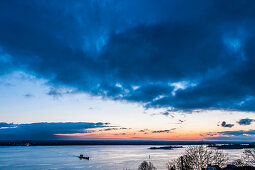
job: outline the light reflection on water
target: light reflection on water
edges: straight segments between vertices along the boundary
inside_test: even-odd
[[[88,146],[32,146],[28,147],[24,146],[0,146],[0,169],[78,169],[101,170],[109,170],[136,169],[141,162],[145,160],[151,161],[158,169],[166,169],[166,163],[170,160],[174,159],[178,157],[184,152],[185,148],[178,148],[171,150],[152,150],[146,149],[152,146],[144,145],[90,145]],[[224,150],[224,152],[228,154],[230,160],[234,160],[239,158],[244,150]],[[81,160],[77,157],[80,153],[90,157],[90,160]]]

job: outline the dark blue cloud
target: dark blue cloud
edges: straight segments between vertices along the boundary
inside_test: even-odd
[[[0,122],[0,128],[6,128],[11,127],[15,127],[15,124],[12,123]]]
[[[152,133],[169,133],[171,131],[169,130],[160,130],[156,131],[152,131]]]
[[[29,93],[28,93],[23,96],[26,98],[31,98],[35,96]]]
[[[220,136],[218,137],[210,137],[206,138],[207,140],[220,141],[235,141],[246,142],[248,141],[253,142],[255,138],[254,136]]]
[[[152,133],[168,133],[175,130],[177,128],[173,128],[169,130],[162,130],[152,131]],[[142,132],[141,130],[140,132]]]
[[[84,133],[90,133],[89,129],[96,128],[101,128],[110,126],[109,123],[104,123],[98,122],[100,123],[79,122],[63,122],[51,123],[45,122],[39,123],[17,124],[7,123],[3,122],[1,123],[0,124],[0,140],[28,140],[33,139],[42,140],[59,139],[63,139],[66,137],[57,136],[54,134],[63,134]]]
[[[230,128],[234,126],[234,124],[227,124],[224,120],[221,124],[222,127],[229,127]]]
[[[245,118],[247,119],[240,119],[237,123],[240,125],[249,125],[255,120],[253,119]]]
[[[228,131],[218,132],[218,134],[230,136],[235,136],[250,135],[255,135],[255,130],[250,130],[246,131],[244,130],[241,130],[237,131]]]
[[[123,128],[108,128],[98,130],[100,131],[114,131],[123,130],[132,129],[130,128],[125,128],[121,127]]]
[[[255,137],[255,130],[239,130],[235,131],[225,131],[213,133],[208,133],[207,135],[211,137],[206,137],[206,139],[211,140],[220,140],[227,141],[231,140],[240,141],[245,141],[249,140],[250,141],[254,141]]]
[[[102,131],[108,131],[119,130],[119,128],[107,128],[105,129],[100,130]]]
[[[230,2],[223,0],[169,1],[165,0],[155,1],[116,0],[94,1],[41,1],[37,0],[27,1],[10,0],[0,2],[0,46],[1,50],[0,65],[0,75],[15,70],[22,70],[38,77],[42,77],[48,80],[51,86],[56,89],[60,87],[71,88],[83,92],[112,99],[140,103],[147,107],[163,107],[175,110],[189,111],[199,109],[216,109],[250,111],[255,111],[255,82],[254,78],[255,68],[254,48],[255,34],[255,2],[251,0],[244,1],[234,0]],[[62,96],[57,90],[52,90],[48,94]]]

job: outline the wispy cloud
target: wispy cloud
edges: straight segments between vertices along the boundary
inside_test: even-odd
[[[26,98],[31,98],[35,96],[29,93],[28,93],[23,96]]]
[[[170,132],[175,130],[177,128],[173,128],[169,130],[162,130],[152,131],[152,133],[170,133]]]
[[[250,140],[255,140],[255,130],[238,130],[234,131],[229,131],[215,132],[211,132],[204,135],[205,139],[212,140],[226,140],[224,141],[231,140],[241,141]]]
[[[255,130],[246,130],[248,131],[243,130],[240,130],[236,131],[228,131],[218,132],[218,134],[231,136],[235,136],[250,135],[255,135]]]
[[[137,131],[143,133],[149,131],[149,129],[143,129],[141,130]]]

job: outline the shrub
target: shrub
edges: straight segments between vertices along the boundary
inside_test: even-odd
[[[152,163],[151,162],[143,161],[139,166],[138,170],[156,170],[156,169]]]

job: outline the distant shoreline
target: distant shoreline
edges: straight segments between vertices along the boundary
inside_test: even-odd
[[[4,140],[0,141],[0,146],[49,146],[70,145],[202,145],[223,144],[252,144],[252,142],[247,142],[227,141],[162,141],[142,140],[23,140],[3,141]]]

